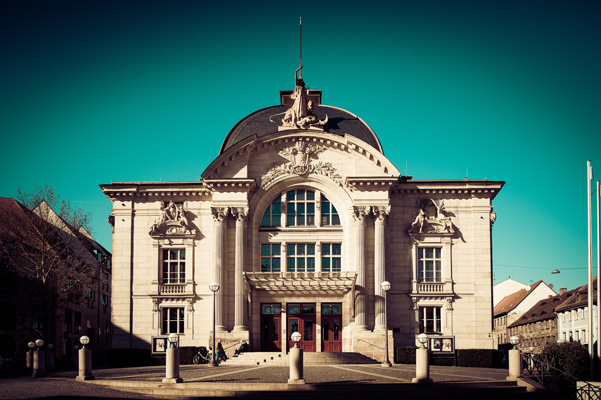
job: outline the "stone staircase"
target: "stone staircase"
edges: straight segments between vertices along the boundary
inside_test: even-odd
[[[320,365],[343,364],[379,364],[376,360],[370,358],[359,353],[349,352],[338,352],[334,353],[328,352],[303,352],[303,365]],[[248,352],[240,354],[238,357],[230,357],[225,363],[229,365],[288,365],[289,361],[289,356],[280,352]]]

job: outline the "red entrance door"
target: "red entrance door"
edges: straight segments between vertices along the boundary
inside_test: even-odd
[[[340,330],[341,326],[341,317],[325,316],[322,319],[322,348],[324,352],[341,352],[342,350]]]
[[[298,347],[302,348],[305,352],[316,352],[315,329],[315,304],[300,304],[287,304],[288,318],[287,334],[288,336],[288,348],[294,347],[294,343],[291,339],[292,333],[297,332],[301,333],[302,337]]]
[[[281,339],[280,335],[281,329],[280,303],[276,304],[262,304],[261,327],[261,351],[281,351]]]
[[[342,326],[342,308],[340,303],[332,303],[330,304],[322,303],[321,307],[322,319],[322,352],[341,352],[342,350],[341,332]]]

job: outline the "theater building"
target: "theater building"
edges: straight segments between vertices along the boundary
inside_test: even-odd
[[[367,124],[349,111],[322,104],[322,92],[306,89],[302,77],[296,76],[296,88],[280,92],[280,104],[251,113],[229,131],[216,158],[206,169],[198,182],[125,182],[100,185],[112,203],[113,247],[112,315],[114,348],[150,348],[153,338],[178,332],[182,346],[209,346],[213,333],[213,311],[215,315],[215,335],[226,347],[247,338],[253,351],[287,351],[293,331],[302,333],[301,347],[310,352],[357,352],[382,360],[386,330],[391,360],[394,346],[415,345],[418,333],[428,333],[435,347],[444,342],[447,351],[457,348],[492,348],[492,227],[495,217],[491,203],[505,182],[485,180],[417,180],[402,175],[386,157],[379,139]],[[211,281],[220,284],[217,293],[209,291]],[[392,288],[384,293],[381,282],[388,281]]]

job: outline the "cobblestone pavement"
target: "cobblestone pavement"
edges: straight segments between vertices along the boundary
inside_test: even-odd
[[[8,378],[0,379],[0,399],[101,399],[105,398],[126,399],[145,399],[152,398],[139,394],[125,392],[89,382],[75,381],[76,371],[53,372],[42,378]],[[393,365],[390,369],[377,365],[348,365],[304,366],[304,379],[307,384],[319,384],[370,383],[375,384],[408,383],[415,375],[415,365]],[[233,384],[286,384],[289,377],[289,366],[227,366],[211,367],[207,365],[182,365],[180,369],[180,376],[185,383],[196,384]],[[431,366],[430,375],[435,382],[464,382],[505,380],[507,369],[491,369]],[[101,369],[92,371],[98,384],[104,381],[118,381],[122,384],[129,382],[155,382],[159,384],[165,375],[165,366],[116,369]]]

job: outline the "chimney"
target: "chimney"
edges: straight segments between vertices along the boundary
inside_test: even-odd
[[[562,295],[566,293],[567,293],[567,288],[560,288],[559,294]]]

